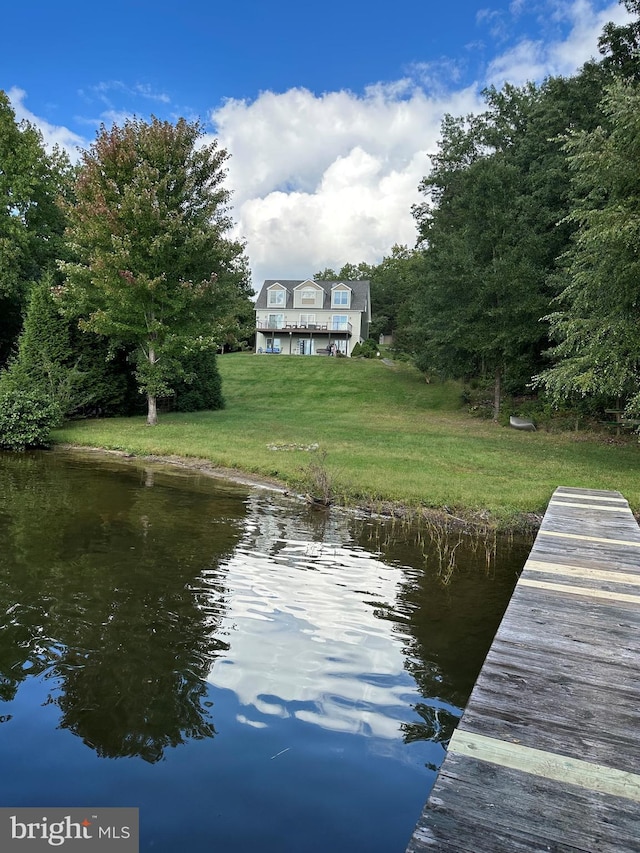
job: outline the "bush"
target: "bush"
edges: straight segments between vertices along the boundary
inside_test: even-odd
[[[23,391],[15,389],[0,393],[0,449],[22,451],[28,448],[49,446],[51,429],[58,425],[61,419],[59,407],[49,398],[35,391]]]
[[[378,351],[378,343],[370,337],[361,343],[356,343],[352,351],[352,357],[376,358]]]
[[[474,377],[464,388],[461,395],[461,401],[471,415],[477,417],[485,419],[492,419],[494,413],[493,386],[490,380],[481,380]]]
[[[205,350],[185,356],[181,359],[181,365],[183,372],[183,378],[179,381],[174,383],[175,397],[175,411],[184,412],[206,410],[214,410],[224,408],[224,400],[222,394],[222,381],[218,370],[216,353],[212,350]]]

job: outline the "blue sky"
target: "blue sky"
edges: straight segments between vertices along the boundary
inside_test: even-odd
[[[411,213],[420,177],[428,171],[428,154],[436,148],[439,124],[445,111],[459,114],[479,109],[481,88],[490,83],[538,81],[550,74],[570,74],[597,52],[597,38],[605,21],[625,19],[624,8],[604,0],[513,0],[509,2],[402,0],[379,7],[361,0],[327,0],[321,5],[286,0],[221,2],[189,0],[178,3],[115,0],[102,4],[64,0],[57,4],[35,1],[3,7],[3,37],[0,52],[0,87],[8,92],[17,116],[38,124],[47,143],[60,143],[73,154],[90,144],[100,123],[122,122],[127,116],[197,119],[231,153],[227,185],[232,191],[237,234],[245,238],[256,287],[267,277],[303,277],[327,266],[360,261],[377,262],[397,243],[413,245],[415,234]]]

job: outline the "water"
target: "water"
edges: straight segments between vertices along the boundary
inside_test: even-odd
[[[0,457],[0,806],[134,806],[140,809],[141,851],[261,851],[402,853],[442,761],[446,744],[477,676],[531,543],[499,540],[496,559],[487,567],[485,550],[467,536],[444,542],[407,526],[312,510],[272,493],[217,482],[196,473],[55,452]],[[456,545],[457,566],[449,570],[447,549]]]

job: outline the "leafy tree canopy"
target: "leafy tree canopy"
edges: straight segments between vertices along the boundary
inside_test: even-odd
[[[69,194],[73,170],[66,155],[57,149],[51,155],[45,151],[41,135],[38,130],[27,122],[17,122],[7,94],[0,89],[0,365],[5,362],[20,329],[21,315],[26,303],[31,282],[39,280],[46,270],[54,269],[56,259],[65,257],[63,236],[64,228],[64,216],[57,203],[59,196]]]
[[[375,267],[364,262],[357,264],[346,262],[337,273],[333,268],[327,268],[314,274],[314,279],[322,281],[352,281],[369,280]]]
[[[136,350],[138,384],[148,401],[148,424],[157,422],[156,398],[171,392],[173,383],[182,373],[181,362],[187,354],[220,346],[238,327],[238,316],[246,311],[250,295],[247,265],[243,244],[226,236],[232,225],[227,208],[229,194],[223,185],[228,154],[214,143],[204,144],[201,125],[181,119],[174,125],[154,118],[150,123],[135,119],[109,129],[102,126],[92,147],[84,153],[75,189],[76,203],[66,206],[70,223],[67,234],[76,260],[61,265],[67,279],[64,298],[83,317],[82,326]]]
[[[603,394],[631,399],[630,408],[640,411],[640,261],[640,176],[637,166],[640,156],[640,84],[618,80],[609,87],[603,105],[608,122],[590,132],[575,132],[569,135],[565,146],[572,171],[576,200],[569,217],[578,227],[574,243],[565,256],[565,286],[559,298],[559,310],[549,315],[556,344],[552,353],[557,363],[537,378],[557,402],[577,393],[581,395]]]
[[[630,15],[637,16],[627,23],[622,25],[617,25],[612,22],[607,23],[599,40],[599,48],[604,57],[603,64],[605,68],[613,72],[615,76],[640,81],[640,0],[619,0],[620,4],[624,6]]]
[[[415,308],[417,362],[421,366],[459,377],[491,375],[495,378],[494,413],[498,415],[502,382],[507,379],[511,390],[523,390],[541,361],[542,352],[548,344],[547,325],[540,320],[548,311],[554,294],[552,277],[557,255],[565,249],[574,225],[557,226],[569,212],[570,190],[569,172],[559,136],[570,126],[594,125],[603,76],[591,66],[571,81],[556,77],[539,86],[531,84],[518,88],[508,84],[500,91],[490,88],[485,93],[487,108],[481,115],[444,119],[440,149],[432,159],[432,170],[420,185],[426,200],[414,209],[424,253],[424,268]]]

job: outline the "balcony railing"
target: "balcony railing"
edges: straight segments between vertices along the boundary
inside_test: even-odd
[[[256,321],[256,329],[260,331],[283,331],[295,333],[318,334],[330,332],[342,332],[349,335],[352,335],[352,323],[310,323],[304,324],[294,321],[290,322],[284,321],[280,322],[270,321]]]

